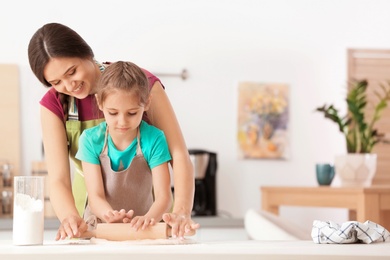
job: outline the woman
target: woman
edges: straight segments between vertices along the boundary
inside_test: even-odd
[[[83,130],[101,123],[104,119],[103,114],[98,110],[95,97],[97,83],[106,65],[95,61],[92,49],[77,33],[68,27],[57,23],[51,23],[43,26],[32,36],[28,48],[29,62],[32,70],[41,83],[50,88],[41,101],[41,123],[43,140],[50,187],[50,199],[57,216],[61,223],[55,240],[67,238],[78,237],[86,230],[87,226],[82,217],[87,199],[83,173],[80,161],[75,158],[78,147],[78,139]],[[149,81],[152,99],[149,109],[144,115],[144,120],[164,131],[172,158],[171,164],[174,173],[175,197],[172,213],[163,214],[163,220],[172,227],[172,237],[183,237],[185,232],[199,228],[199,224],[193,222],[191,218],[194,190],[194,182],[193,169],[181,130],[170,102],[159,79],[145,70]],[[75,172],[71,180],[69,157],[74,165]]]

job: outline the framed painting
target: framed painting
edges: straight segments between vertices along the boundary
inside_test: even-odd
[[[289,149],[288,134],[289,108],[289,92],[287,84],[246,82],[243,82],[239,84],[238,111],[238,134],[237,134],[239,154],[239,159],[286,159],[290,156],[288,154]]]

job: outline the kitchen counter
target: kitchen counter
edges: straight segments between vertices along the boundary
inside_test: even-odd
[[[287,259],[291,260],[298,259],[302,260],[309,259],[340,259],[344,260],[371,259],[390,259],[390,243],[364,244],[344,244],[340,245],[332,244],[316,244],[311,241],[255,241],[251,240],[243,241],[209,241],[205,242],[197,241],[191,244],[167,245],[134,245],[123,242],[115,242],[97,243],[87,240],[45,241],[43,245],[39,246],[13,246],[11,240],[2,240],[0,243],[0,259],[15,260],[35,260],[48,259],[65,260],[92,259],[96,260],[119,259],[135,259],[140,260],[156,258],[160,260],[191,260],[222,259],[226,260],[235,259],[239,260],[268,259],[274,260]]]
[[[218,217],[218,216],[214,217],[204,216],[193,217],[193,220],[201,225],[201,227],[225,228],[243,228],[244,224],[243,219],[231,218]],[[57,229],[60,223],[59,223],[58,219],[54,218],[46,218],[44,224],[46,230]],[[13,222],[12,218],[5,218],[0,220],[0,230],[12,230],[12,226]]]

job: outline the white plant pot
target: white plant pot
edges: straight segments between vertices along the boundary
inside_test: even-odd
[[[335,174],[340,180],[342,186],[347,186],[351,187],[358,186],[370,186],[376,171],[377,159],[377,154],[357,154],[349,153],[351,154],[339,155],[335,157]]]

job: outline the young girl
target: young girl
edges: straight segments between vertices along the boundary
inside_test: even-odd
[[[112,64],[104,71],[98,83],[96,97],[99,109],[103,112],[106,121],[94,127],[85,130],[80,137],[79,149],[75,157],[81,161],[88,194],[88,206],[83,217],[86,218],[92,214],[102,221],[109,222],[130,222],[135,229],[144,228],[162,220],[162,215],[170,209],[171,201],[170,177],[168,163],[171,159],[164,133],[160,130],[142,120],[144,112],[148,110],[151,99],[149,92],[148,81],[143,71],[133,63],[120,61]]]

